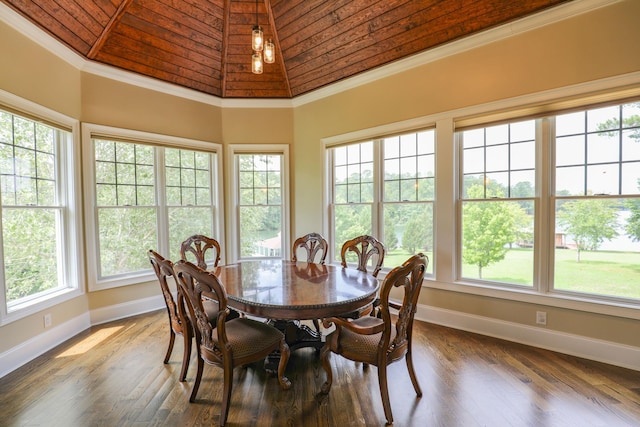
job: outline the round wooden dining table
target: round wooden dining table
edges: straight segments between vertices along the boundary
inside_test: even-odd
[[[378,279],[368,273],[354,269],[331,265],[323,265],[304,262],[295,262],[279,259],[259,259],[242,261],[232,264],[217,267],[213,270],[226,289],[229,306],[247,314],[267,319],[276,327],[285,333],[286,341],[292,351],[303,346],[319,348],[323,345],[321,334],[298,321],[308,319],[319,319],[347,314],[364,310],[372,304],[376,297],[379,287]]]
[[[261,259],[242,261],[228,265],[218,267],[213,271],[226,288],[229,306],[246,313],[261,317],[295,320],[312,319],[335,316],[365,308],[373,302],[379,287],[378,279],[368,273],[354,269],[338,266],[289,261],[280,259]]]

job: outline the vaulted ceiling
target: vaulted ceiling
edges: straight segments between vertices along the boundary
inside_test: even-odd
[[[231,0],[1,0],[84,58],[223,98],[294,98],[347,78],[460,38],[518,19],[570,0],[257,0]],[[258,24],[263,27],[265,36],[274,40],[276,47],[276,63],[264,65],[264,74],[256,75],[251,72],[250,32],[256,21],[256,6]]]

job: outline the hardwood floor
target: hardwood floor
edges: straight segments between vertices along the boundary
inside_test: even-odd
[[[396,426],[609,426],[640,426],[640,372],[616,367],[417,321],[414,331],[414,361],[424,397],[417,400],[403,361],[389,366],[390,398]],[[185,384],[178,381],[183,343],[177,338],[170,364],[162,364],[168,341],[166,312],[162,310],[91,328],[10,374],[0,380],[0,426],[198,426],[218,424],[222,377],[220,369],[206,365],[197,401],[189,404],[188,399],[195,371],[193,359]],[[281,390],[275,377],[266,374],[259,364],[235,371],[228,426],[382,426],[384,420],[375,367],[365,369],[360,365],[333,355],[334,383],[329,396],[318,396],[325,374],[313,349],[302,349],[292,353],[286,373],[293,385],[289,391]]]

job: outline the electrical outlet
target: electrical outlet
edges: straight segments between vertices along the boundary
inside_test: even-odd
[[[536,313],[536,323],[540,325],[546,325],[547,323],[547,314],[546,312],[538,311]]]
[[[50,313],[48,313],[44,315],[44,327],[46,328],[51,327],[52,323],[52,318]]]

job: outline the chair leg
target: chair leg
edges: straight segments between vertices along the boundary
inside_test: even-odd
[[[175,338],[175,334],[173,330],[174,329],[170,329],[170,337],[168,349],[164,359],[164,364],[168,364],[173,349]]]
[[[291,383],[288,378],[284,376],[285,371],[290,355],[290,349],[286,342],[284,338],[280,341],[280,359],[278,367],[278,380],[282,389],[287,390],[291,387]]]
[[[422,392],[417,379],[413,365],[411,351],[409,350],[406,355],[406,362],[409,374],[413,385],[415,390],[418,397],[422,397]]]
[[[223,390],[221,406],[220,421],[220,426],[224,426],[227,420],[233,383],[233,365],[225,360],[223,370]]]
[[[388,424],[393,424],[393,418],[390,403],[388,391],[387,376],[387,371],[386,364],[378,366],[378,373],[379,385],[385,416]]]
[[[321,386],[321,392],[325,394],[329,393],[332,385],[332,372],[329,358],[331,353],[330,349],[326,344],[322,349],[320,355],[320,359],[327,376],[325,383]]]
[[[193,340],[190,328],[183,332],[184,344],[183,361],[179,380],[183,382],[185,381],[190,361],[190,357],[192,344]]]
[[[204,362],[200,355],[200,351],[198,346],[196,346],[197,358],[198,362],[196,375],[189,401],[194,402],[198,391],[201,380],[203,370]]]

